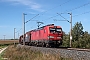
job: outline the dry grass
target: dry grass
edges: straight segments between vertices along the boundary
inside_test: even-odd
[[[18,43],[18,40],[0,40],[0,45],[8,44],[12,44],[15,43],[13,42]]]
[[[72,59],[67,59],[61,58],[61,57],[57,55],[43,54],[40,52],[33,51],[27,48],[28,49],[22,48],[16,48],[15,46],[12,46],[8,47],[8,48],[3,55],[4,58],[8,58],[8,60],[70,60]]]

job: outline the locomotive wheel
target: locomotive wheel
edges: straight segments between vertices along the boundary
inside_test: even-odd
[[[49,44],[47,42],[46,47],[49,47]]]
[[[33,44],[29,43],[29,47],[30,46]]]
[[[38,43],[36,43],[36,47],[38,47]]]
[[[42,47],[45,47],[45,43],[42,43]]]

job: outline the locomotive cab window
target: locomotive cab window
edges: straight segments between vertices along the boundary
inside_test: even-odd
[[[59,33],[63,30],[61,28],[57,28],[56,31],[56,32],[60,32]]]
[[[56,33],[54,32],[59,33],[63,30],[60,28],[50,28],[50,33]]]
[[[50,33],[51,33],[55,32],[55,28],[50,28]]]

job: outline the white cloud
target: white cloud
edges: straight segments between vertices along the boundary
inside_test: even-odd
[[[30,9],[36,10],[42,12],[45,10],[41,9],[41,5],[37,3],[32,1],[33,0],[2,0],[0,1],[7,2],[12,2],[14,4],[20,4],[30,7]]]

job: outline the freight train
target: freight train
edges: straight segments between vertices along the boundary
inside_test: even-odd
[[[62,45],[63,36],[63,32],[61,27],[60,26],[56,26],[53,24],[48,24],[48,25],[41,27],[38,29],[36,29],[26,32],[24,35],[25,36],[24,39],[25,44],[37,46],[41,46],[50,47],[60,47],[58,46]],[[23,36],[22,34],[19,39],[19,43],[22,44],[23,44]]]

